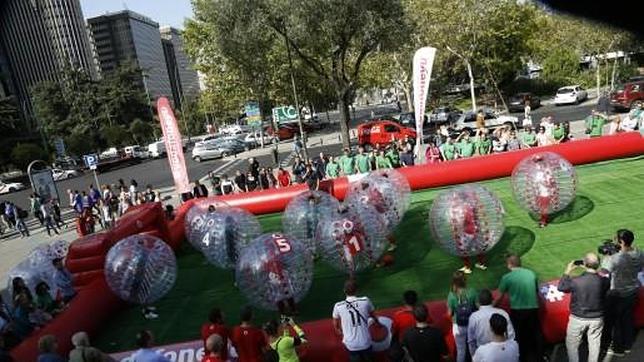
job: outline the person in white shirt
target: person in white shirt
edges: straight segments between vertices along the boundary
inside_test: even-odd
[[[513,340],[515,339],[515,333],[508,314],[503,310],[492,306],[493,299],[492,294],[489,289],[482,289],[479,293],[478,297],[479,305],[479,309],[470,316],[468,324],[468,342],[470,354],[473,356],[478,348],[479,347],[492,341],[494,336],[489,323],[490,317],[494,314],[500,314],[505,318],[508,324],[507,331],[507,335],[508,339]]]
[[[507,338],[507,332],[508,320],[502,315],[494,312],[489,319],[489,325],[493,333],[492,341],[477,348],[476,352],[473,357],[473,362],[519,362],[519,349],[518,344],[515,340]]]
[[[532,126],[531,112],[530,101],[526,99],[525,102],[524,112],[523,127]]]
[[[137,345],[141,348],[133,355],[133,362],[170,362],[170,360],[164,356],[157,352],[152,349],[153,341],[153,336],[151,332],[147,330],[144,330],[137,334],[136,341]]]
[[[374,313],[374,307],[368,297],[356,297],[357,285],[354,280],[349,280],[344,284],[345,299],[335,304],[332,315],[334,327],[337,334],[342,336],[342,341],[350,356],[350,361],[373,361],[372,346],[372,341],[369,331],[368,320],[371,316],[375,322],[377,318]]]

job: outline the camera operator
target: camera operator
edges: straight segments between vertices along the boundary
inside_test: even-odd
[[[610,286],[608,278],[600,276],[596,273],[599,266],[599,257],[593,253],[587,253],[583,259],[569,262],[557,288],[564,293],[571,293],[570,306],[570,315],[567,327],[565,343],[569,362],[579,362],[579,347],[585,334],[588,342],[588,361],[599,361],[600,347],[603,325],[604,304],[607,292]],[[578,268],[583,269],[582,275],[571,277],[571,273]]]
[[[620,228],[617,232],[615,239],[620,248],[619,252],[604,258],[602,266],[605,272],[609,272],[611,281],[607,299],[604,332],[602,338],[602,348],[608,348],[612,339],[612,345],[607,354],[622,356],[630,351],[634,336],[633,312],[636,304],[639,288],[638,274],[644,266],[644,252],[633,247],[634,235],[630,230]]]

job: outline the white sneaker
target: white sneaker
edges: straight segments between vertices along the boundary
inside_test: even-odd
[[[144,313],[144,317],[149,320],[153,320],[159,318],[159,315],[153,312],[149,312],[145,314]]]
[[[488,267],[485,265],[480,263],[476,263],[475,266],[477,268],[481,270],[487,270]]]
[[[471,274],[472,272],[472,270],[466,266],[464,266],[461,268],[457,270],[461,271],[466,274]]]

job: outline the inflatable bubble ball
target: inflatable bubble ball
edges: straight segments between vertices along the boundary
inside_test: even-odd
[[[204,199],[198,199],[188,211],[186,214],[184,223],[186,239],[198,250],[201,250],[199,246],[202,242],[204,235],[209,229],[213,225],[213,221],[209,218],[209,214],[214,211],[224,208],[229,207],[225,202],[210,200],[206,198]]]
[[[316,233],[319,222],[324,218],[329,217],[333,217],[337,214],[340,203],[336,198],[325,192],[319,191],[306,191],[295,196],[288,204],[282,216],[282,222],[284,233],[302,242],[308,248],[311,253],[316,254]]]
[[[399,207],[403,214],[409,209],[411,202],[411,190],[410,185],[406,177],[402,173],[395,169],[382,169],[373,171],[366,177],[383,177],[391,181],[395,185],[395,189],[399,196],[398,201]]]
[[[59,240],[52,242],[49,246],[50,254],[52,258],[52,259],[59,258],[65,258],[67,255],[69,248],[70,243],[65,240]]]
[[[46,282],[50,288],[50,290],[54,290],[54,285],[53,276],[56,270],[52,263],[56,256],[52,253],[50,245],[44,244],[38,246],[31,251],[26,258],[13,268],[7,273],[8,279],[8,285],[7,289],[11,296],[13,293],[13,279],[17,277],[22,278],[26,285],[35,296],[35,286],[41,282]]]
[[[499,199],[488,189],[479,185],[474,184],[455,187],[442,192],[434,199],[429,212],[429,226],[432,237],[445,251],[453,255],[463,257],[484,254],[493,248],[502,237],[504,230],[504,208]]]
[[[243,209],[234,207],[218,208],[215,212],[209,214],[207,220],[209,228],[202,238],[199,247],[208,261],[218,267],[226,269],[234,269],[236,265],[241,250],[261,234],[261,225],[255,216],[251,213]]]
[[[318,241],[318,250],[323,260],[336,269],[351,275],[356,272],[369,268],[378,261],[389,244],[387,237],[388,233],[381,217],[372,205],[365,204],[359,204],[355,210],[345,206],[341,207],[339,214],[335,217],[325,219],[319,224],[317,237]]]
[[[404,214],[404,209],[401,201],[404,197],[392,180],[378,176],[366,177],[350,184],[344,203],[351,208],[358,211],[362,205],[367,204],[373,206],[379,214],[381,214],[388,230],[392,232],[401,220]]]
[[[280,310],[283,304],[293,304],[302,300],[307,294],[312,282],[313,274],[313,257],[308,248],[301,242],[287,235],[276,233],[262,234],[241,251],[236,268],[235,275],[238,288],[253,305],[266,310]]]
[[[560,155],[552,152],[543,152],[528,156],[518,163],[511,175],[513,193],[516,200],[523,208],[536,214],[543,215],[551,214],[565,209],[576,197],[577,176],[573,165]]]
[[[121,240],[110,249],[107,255],[105,265],[105,275],[108,286],[120,299],[136,304],[147,305],[153,303],[163,297],[173,288],[177,275],[177,265],[175,256],[172,250],[163,240],[151,235],[138,234],[127,237]]]

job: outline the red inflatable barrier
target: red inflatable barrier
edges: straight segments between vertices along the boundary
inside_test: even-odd
[[[96,280],[104,277],[104,271],[102,267],[100,270],[95,270],[84,272],[75,273],[73,276],[73,281],[75,288],[83,287],[89,285]]]
[[[104,232],[89,235],[76,240],[70,245],[67,256],[67,259],[72,259],[85,258],[103,254],[105,254],[109,248],[110,243],[109,234]]]
[[[94,256],[85,258],[75,259],[67,259],[65,263],[68,270],[73,274],[92,271],[99,270],[103,270],[105,261],[105,253]]]
[[[162,232],[164,228],[161,226],[165,223],[162,206],[160,203],[146,203],[129,208],[126,214],[125,214],[117,221],[115,226],[110,232],[112,242],[115,243],[128,236],[142,232],[155,230]]]

